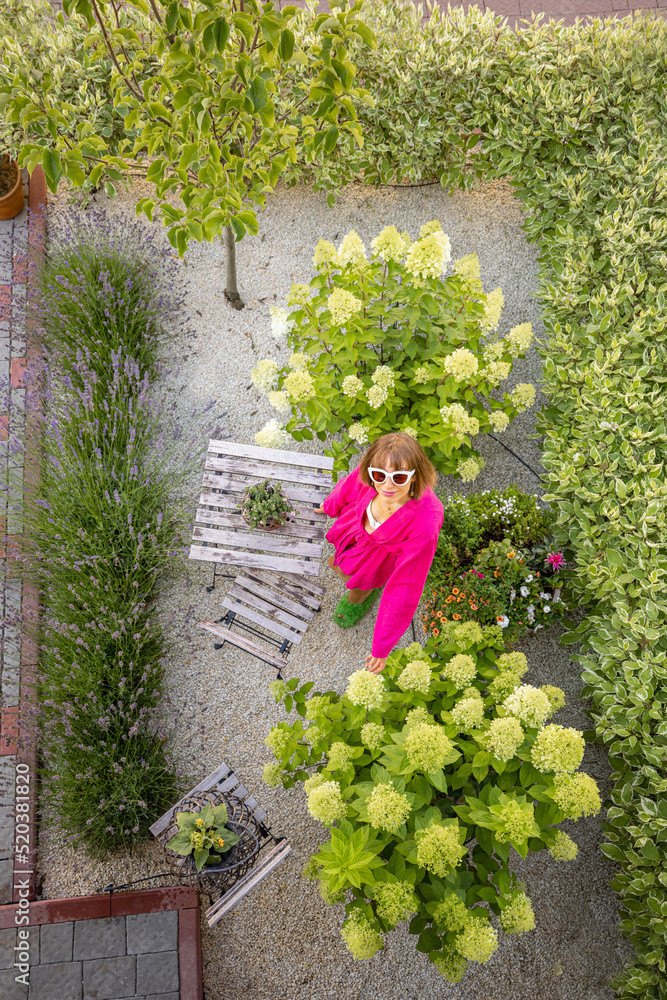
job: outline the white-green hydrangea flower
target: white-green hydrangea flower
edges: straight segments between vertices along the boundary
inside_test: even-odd
[[[432,668],[429,662],[422,660],[414,660],[406,665],[397,679],[398,686],[403,690],[412,690],[427,695],[430,689]]]
[[[467,381],[474,377],[478,371],[479,365],[477,357],[469,350],[465,348],[458,348],[453,352],[445,357],[443,363],[444,370],[455,378],[459,382]]]
[[[292,734],[278,727],[272,727],[264,742],[266,746],[274,750],[276,756],[282,756],[285,752],[292,741]]]
[[[321,786],[327,779],[325,775],[321,772],[316,772],[304,781],[304,790],[307,796],[316,788]]]
[[[393,387],[395,382],[395,375],[392,369],[389,366],[381,365],[376,367],[371,376],[371,378],[374,384],[387,388]]]
[[[354,705],[362,705],[369,709],[380,709],[383,705],[386,688],[382,677],[378,674],[374,674],[367,670],[359,670],[350,675],[348,679],[348,685],[345,695]]]
[[[429,382],[434,376],[426,367],[421,366],[416,369],[413,377],[416,384],[425,384]]]
[[[578,773],[573,775],[563,774],[555,774],[554,783],[553,799],[568,819],[578,819],[582,816],[596,815],[601,810],[601,801],[597,784],[592,777],[584,773]]]
[[[483,695],[477,687],[473,686],[467,686],[461,693],[461,698],[475,698],[479,700],[483,700]]]
[[[502,311],[504,304],[504,298],[502,290],[499,286],[486,296],[485,309],[485,314],[481,324],[482,330],[487,335],[498,328]]]
[[[374,788],[366,803],[369,822],[377,829],[392,833],[396,833],[405,822],[411,811],[411,806],[406,796],[388,784],[377,784]]]
[[[508,761],[513,758],[519,748],[524,742],[525,734],[518,720],[511,716],[494,719],[489,726],[487,747],[494,757],[501,761]]]
[[[411,913],[417,912],[419,904],[415,896],[414,889],[411,883],[403,881],[392,882],[378,882],[372,890],[378,916],[393,928],[401,921],[408,918]]]
[[[500,340],[487,345],[484,349],[483,355],[486,362],[490,363],[501,360],[506,352],[506,346],[504,341]]]
[[[550,713],[550,703],[548,697],[539,689],[531,685],[521,685],[503,702],[503,707],[507,713],[517,718],[529,728],[541,728]]]
[[[340,741],[338,741],[331,744],[328,754],[328,760],[327,767],[331,770],[344,770],[348,768],[353,761],[354,753],[353,748]]]
[[[514,651],[510,653],[504,653],[497,657],[496,662],[496,668],[501,671],[511,671],[521,677],[527,672],[528,668],[527,658],[523,652]]]
[[[566,833],[559,829],[555,833],[555,839],[548,849],[553,860],[557,862],[564,862],[573,860],[577,857],[578,851],[578,845]]]
[[[368,722],[363,725],[361,729],[361,740],[364,745],[372,751],[378,750],[383,744],[385,735],[385,731],[382,725],[372,722]]]
[[[453,636],[458,645],[466,647],[472,644],[480,644],[484,639],[484,632],[478,623],[473,621],[459,623],[450,623]]]
[[[330,242],[320,238],[315,248],[313,259],[313,263],[316,269],[320,269],[324,265],[337,265],[337,251],[334,245]]]
[[[501,433],[506,429],[510,422],[507,414],[501,410],[491,411],[489,418],[493,430],[497,433]]]
[[[301,370],[294,370],[287,375],[283,383],[283,388],[293,403],[301,402],[314,397],[316,393],[313,378],[309,372]]]
[[[485,964],[496,951],[498,946],[498,939],[496,930],[489,924],[484,921],[470,917],[467,922],[465,927],[456,937],[454,946],[458,952],[469,961]]]
[[[421,658],[424,651],[424,647],[420,643],[416,642],[412,642],[406,649],[406,654],[409,659],[416,658]]]
[[[461,860],[467,853],[467,849],[460,841],[460,828],[458,824],[443,826],[435,824],[423,830],[416,831],[417,849],[417,864],[431,872],[439,878],[443,878],[457,867]]]
[[[288,365],[295,370],[300,371],[306,369],[310,359],[308,355],[304,352],[294,352],[289,355],[288,361]]]
[[[281,782],[283,771],[280,765],[273,763],[268,763],[264,766],[263,773],[263,779],[264,783],[271,787],[276,787]]]
[[[529,383],[523,383],[518,385],[510,395],[511,402],[518,412],[523,412],[529,408],[534,404],[536,396],[536,391],[534,386]]]
[[[268,689],[277,702],[281,701],[284,696],[287,692],[286,682],[282,680],[275,680],[268,685]]]
[[[470,253],[456,260],[454,264],[454,272],[466,280],[471,281],[480,279],[480,266],[478,257],[476,253]]]
[[[424,707],[420,706],[408,711],[404,724],[404,728],[424,724],[434,724],[435,721],[432,715],[430,715]]]
[[[345,818],[347,811],[347,804],[343,801],[340,787],[336,781],[323,781],[308,793],[307,804],[308,812],[314,818],[326,826],[331,826],[336,822]]]
[[[379,385],[373,385],[367,390],[366,397],[369,404],[373,409],[377,409],[381,405],[387,400],[388,396],[387,388]]]
[[[290,292],[287,299],[288,305],[295,306],[305,306],[311,303],[311,289],[309,285],[300,283],[293,283],[291,286]]]
[[[304,731],[304,738],[307,743],[312,746],[316,746],[325,737],[325,733],[318,725],[311,725]]]
[[[542,773],[546,773],[550,771],[572,773],[577,770],[583,758],[585,746],[585,741],[581,732],[571,728],[566,728],[557,724],[550,724],[539,732],[531,751],[531,759],[536,768]]]
[[[330,695],[316,695],[305,700],[305,716],[306,720],[315,720],[321,715],[326,715],[327,711],[331,706]]]
[[[541,689],[547,696],[550,702],[551,710],[550,715],[552,715],[565,705],[565,693],[561,688],[551,685],[541,685]]]
[[[457,472],[463,481],[474,481],[482,470],[484,466],[484,460],[480,457],[475,458],[471,457],[467,459],[460,461],[457,466]]]
[[[428,773],[440,770],[444,765],[444,761],[453,748],[453,744],[446,735],[443,726],[426,724],[411,725],[407,733],[404,747],[410,766]]]
[[[366,262],[366,251],[363,242],[355,230],[351,230],[343,239],[338,249],[337,256],[337,263],[342,267],[349,263],[356,265],[362,264]]]
[[[512,364],[501,361],[490,362],[483,371],[483,375],[490,385],[495,387],[508,378],[512,369]]]
[[[438,925],[448,931],[457,931],[463,929],[468,919],[468,911],[466,905],[455,893],[452,893],[444,899],[438,902],[433,912],[434,919]]]
[[[287,393],[283,391],[272,391],[268,393],[268,403],[281,414],[288,414],[291,410],[291,405],[289,397]]]
[[[460,403],[454,403],[440,407],[440,413],[444,423],[450,425],[458,436],[462,436],[467,434],[474,438],[479,432],[479,420],[469,415],[465,408]]]
[[[347,432],[350,438],[358,444],[362,445],[368,443],[368,430],[362,422],[354,422],[348,427]]]
[[[471,683],[477,675],[477,668],[476,663],[472,656],[465,654],[456,654],[441,667],[441,672],[444,677],[454,683],[458,689],[462,689]]]
[[[407,434],[415,440],[419,438],[419,433],[417,429],[411,426],[405,426],[401,428],[402,432]]]
[[[344,891],[340,890],[336,892],[332,892],[329,888],[328,884],[323,880],[320,880],[319,885],[319,889],[320,895],[326,905],[334,905],[345,901],[345,896]]]
[[[406,271],[416,279],[415,284],[421,284],[425,278],[438,278],[444,273],[451,258],[451,248],[449,238],[440,229],[421,238],[411,245],[406,256],[405,265]]]
[[[342,380],[341,390],[343,394],[348,397],[356,397],[364,388],[363,382],[357,377],[353,375],[348,375]]]
[[[526,352],[531,345],[533,340],[532,324],[528,322],[518,325],[511,329],[505,340],[509,346],[510,352],[514,358]]]
[[[478,728],[482,725],[484,718],[484,706],[481,699],[472,697],[474,698],[464,698],[458,701],[453,707],[451,711],[452,720],[454,724],[465,730],[469,730]]]
[[[363,305],[362,301],[351,293],[344,289],[336,287],[328,297],[327,303],[331,316],[332,324],[339,326],[346,324],[353,315],[361,309]]]
[[[251,370],[251,381],[259,391],[265,394],[275,388],[277,382],[279,366],[274,359],[266,358],[259,361],[256,367]]]
[[[534,808],[532,803],[521,804],[516,799],[512,799],[498,809],[497,817],[503,824],[503,828],[494,831],[496,839],[502,842],[512,841],[514,843],[520,843],[535,833]]]
[[[500,915],[500,923],[503,930],[506,934],[522,934],[535,929],[535,914],[529,897],[522,892],[518,891],[512,894],[509,904],[502,909]]]
[[[371,242],[371,246],[374,252],[374,255],[379,257],[386,262],[390,261],[399,262],[403,259],[410,244],[409,238],[406,243],[403,235],[399,233],[395,226],[391,225],[384,228]]]
[[[278,341],[287,335],[294,327],[294,322],[290,320],[288,311],[283,308],[276,306],[271,306],[269,310],[271,318],[271,332],[273,337]]]
[[[353,911],[344,923],[340,933],[349,951],[356,960],[363,960],[372,958],[378,951],[383,949],[384,945],[383,937],[358,909]]]
[[[521,679],[520,675],[511,671],[503,671],[490,682],[487,687],[487,693],[493,700],[495,704],[502,702],[521,685]]]
[[[452,948],[445,947],[442,952],[432,953],[429,956],[435,967],[441,976],[449,982],[453,984],[459,983],[464,977],[467,967],[467,963],[466,959]]]

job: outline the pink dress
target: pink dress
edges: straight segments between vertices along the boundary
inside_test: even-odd
[[[335,564],[350,578],[346,583],[346,588],[366,590],[384,587],[379,607],[372,645],[372,656],[383,658],[389,654],[409,626],[420,599],[437,546],[438,536],[443,520],[443,506],[431,489],[427,487],[419,500],[410,499],[369,535],[364,527],[364,515],[369,502],[376,494],[375,488],[362,484],[356,469],[338,483],[323,504],[325,513],[336,520],[325,536],[335,547]]]

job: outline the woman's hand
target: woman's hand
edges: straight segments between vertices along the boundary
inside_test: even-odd
[[[373,656],[371,653],[365,658],[365,665],[370,672],[377,673],[381,672],[386,667],[387,657],[382,658]]]
[[[317,507],[313,508],[313,511],[319,513],[325,513],[324,509],[321,505],[320,507]]]

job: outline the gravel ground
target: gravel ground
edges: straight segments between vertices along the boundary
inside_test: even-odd
[[[161,595],[162,610],[171,615],[178,648],[168,667],[168,689],[180,713],[174,724],[174,746],[184,768],[197,778],[227,760],[266,808],[275,833],[285,833],[294,849],[290,858],[213,930],[203,925],[205,1000],[411,1000],[418,997],[464,1000],[610,1000],[607,982],[630,952],[616,930],[615,896],[607,885],[613,869],[596,849],[603,835],[596,818],[568,824],[581,849],[576,862],[561,866],[534,854],[524,862],[514,853],[514,870],[524,879],[535,908],[538,928],[528,936],[501,938],[501,948],[486,966],[473,966],[460,985],[451,986],[439,977],[426,957],[416,952],[405,925],[388,935],[385,951],[369,962],[355,963],[338,936],[343,907],[326,907],[314,886],[301,878],[301,869],[326,834],[307,814],[303,792],[269,789],[261,783],[262,767],[271,757],[262,740],[278,713],[266,687],[274,672],[258,661],[230,647],[214,652],[211,637],[196,627],[197,618],[219,618],[223,581],[208,595],[211,570],[183,558],[182,571]],[[536,335],[543,333],[536,301],[537,250],[524,241],[519,204],[505,184],[491,182],[470,193],[447,197],[437,186],[411,189],[351,187],[329,211],[324,196],[303,188],[281,189],[268,202],[257,234],[237,247],[239,280],[247,308],[236,313],[224,303],[223,247],[192,245],[182,266],[192,335],[173,343],[173,366],[162,387],[172,394],[176,420],[202,440],[227,432],[233,440],[248,442],[273,412],[250,385],[249,371],[259,357],[282,356],[270,335],[269,304],[283,304],[291,282],[309,280],[313,247],[320,236],[337,242],[353,227],[366,243],[387,223],[417,235],[420,225],[437,217],[451,239],[454,258],[476,250],[487,291],[501,284],[506,299],[500,334],[519,322],[532,321]],[[301,647],[291,653],[289,673],[339,691],[370,649],[373,616],[351,631],[340,631],[330,618],[343,586],[325,566],[321,576],[328,589],[322,609]],[[164,869],[159,849],[150,844],[130,856],[92,864],[63,846],[46,843],[43,848],[42,891],[47,897],[93,892],[110,880],[119,883]],[[527,412],[506,431],[502,440],[526,465],[489,437],[479,445],[488,465],[474,485],[447,478],[439,485],[444,494],[515,484],[539,494],[540,450],[528,437],[534,430],[534,412]],[[587,728],[576,668],[558,643],[556,627],[522,642],[531,667],[527,682],[557,684],[566,691],[568,702],[556,721]],[[589,746],[583,767],[604,784],[608,769],[605,753]],[[514,381],[538,381],[540,361],[534,350],[515,368]],[[133,199],[145,193],[140,185],[114,202],[97,197],[112,213],[133,215]],[[201,473],[194,465],[187,492],[194,511]],[[205,735],[202,750],[185,749],[184,735],[199,731]],[[52,204],[53,213],[64,209],[64,197]]]

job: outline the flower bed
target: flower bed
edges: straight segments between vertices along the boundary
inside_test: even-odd
[[[151,399],[150,382],[166,316],[177,307],[158,248],[139,229],[125,226],[116,232],[109,221],[91,214],[71,218],[52,235],[50,255],[43,272],[42,298],[47,354],[44,376],[47,414],[44,438],[44,473],[37,504],[27,512],[33,547],[32,559],[44,601],[40,647],[41,688],[40,749],[43,757],[44,801],[64,832],[98,854],[147,836],[148,824],[167,806],[174,790],[174,773],[157,720],[165,647],[161,624],[150,603],[159,575],[168,564],[176,539],[167,501],[178,475],[158,426],[159,406]]]

